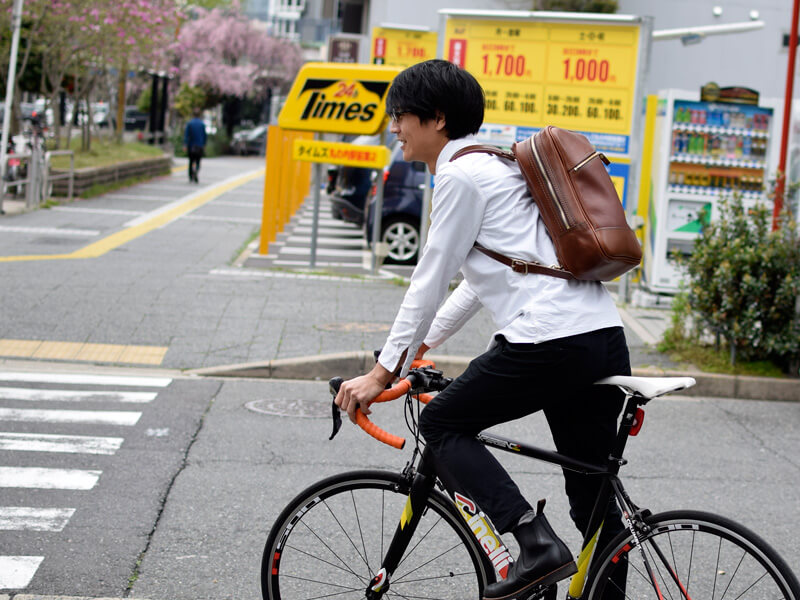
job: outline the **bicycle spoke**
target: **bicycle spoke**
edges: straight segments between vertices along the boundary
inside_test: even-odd
[[[419,539],[414,546],[410,547],[406,552],[403,558],[398,565],[398,569],[405,563],[407,559],[411,557],[418,547],[423,543],[433,530],[433,529],[437,527],[441,520],[441,518],[433,522],[429,528],[425,533],[421,535]]]
[[[358,575],[350,566],[350,565],[341,558],[319,535],[303,520],[299,521],[302,523],[310,533],[315,536],[324,547],[337,559],[344,565],[346,571],[350,573],[356,577],[362,580],[362,576]]]
[[[355,573],[350,569],[346,569],[339,565],[296,547],[289,545],[285,547],[308,557],[316,560],[333,568],[348,574],[355,576],[366,584],[367,580]]]
[[[279,518],[270,534],[262,561],[262,591],[266,600],[338,600],[363,598],[387,551],[394,532],[392,519],[398,516],[410,493],[405,481],[398,476],[374,471],[364,471],[326,479],[297,498]],[[422,517],[402,558],[402,568],[393,570],[398,579],[390,579],[384,591],[384,600],[476,599],[485,583],[488,571],[484,569],[479,548],[465,544],[467,531],[460,516],[441,493],[433,496],[420,508]],[[371,561],[375,570],[363,575],[363,565],[369,567]]]
[[[423,568],[427,565],[436,560],[451,552],[455,549],[461,547],[460,543],[455,544],[455,545],[436,556],[407,572],[402,576],[394,580],[395,583],[399,581],[402,582],[405,578]]]
[[[623,597],[638,600],[800,600],[800,587],[788,566],[763,540],[745,528],[723,517],[696,511],[674,511],[654,516],[648,521],[640,545],[635,544],[629,535],[620,537],[599,559],[597,573],[592,575],[589,591],[591,600],[609,600]]]
[[[357,547],[355,543],[352,539],[350,535],[345,529],[338,518],[334,513],[327,501],[323,501],[323,503],[326,507],[337,524],[342,532],[366,567],[369,574],[369,566],[364,556],[362,556]]]
[[[364,552],[364,560],[367,567],[368,573],[372,573],[372,569],[370,568],[368,558],[368,554],[365,543],[364,538],[363,530],[361,526],[357,507],[354,494],[351,489],[350,495],[352,500],[354,513],[356,520],[357,528],[360,535],[362,548]]]

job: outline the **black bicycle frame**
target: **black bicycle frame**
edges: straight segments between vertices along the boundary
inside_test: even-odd
[[[626,401],[614,445],[604,466],[584,462],[559,453],[520,442],[492,433],[482,432],[476,438],[486,446],[517,455],[535,459],[583,474],[600,476],[602,481],[590,518],[578,563],[578,572],[573,578],[576,586],[570,585],[569,597],[577,600],[583,597],[584,585],[599,534],[608,510],[609,500],[613,494],[626,515],[635,509],[617,477],[620,467],[626,463],[622,457],[629,435],[636,422],[640,400],[630,396]],[[372,579],[366,591],[366,597],[372,600],[381,597],[391,583],[391,576],[401,561],[409,545],[424,510],[428,498],[436,486],[437,478],[430,451],[426,448],[423,452],[417,469],[409,468],[408,475],[412,478],[410,492],[398,526],[383,560],[381,569]],[[452,499],[457,492],[444,481],[445,488]]]

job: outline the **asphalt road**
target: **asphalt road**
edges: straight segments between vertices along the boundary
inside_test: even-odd
[[[382,343],[405,288],[390,282],[336,277],[307,277],[237,268],[235,261],[258,226],[262,180],[254,178],[229,191],[203,196],[230,179],[260,168],[258,160],[204,161],[199,188],[185,183],[185,172],[94,200],[5,218],[0,225],[0,343],[5,349],[0,365],[3,371],[146,374],[171,379],[150,401],[125,402],[107,397],[26,399],[17,391],[0,401],[0,556],[33,557],[30,581],[0,591],[40,595],[164,600],[257,599],[261,552],[272,522],[284,504],[306,485],[326,475],[366,466],[400,470],[411,455],[382,447],[348,424],[330,443],[329,399],[325,382],[187,378],[179,369],[373,349]],[[688,507],[721,512],[759,531],[800,571],[800,545],[793,528],[800,520],[800,403],[694,399],[659,400],[651,404],[642,434],[632,442],[624,476],[634,500],[655,510]],[[515,460],[507,463],[532,501],[547,496],[549,518],[574,549],[580,542],[568,519],[560,472],[543,465]],[[106,453],[19,449],[26,435],[103,438],[95,443],[113,445]],[[493,328],[484,314],[477,317],[438,351],[453,355],[475,355],[483,350]],[[26,487],[10,479],[29,469],[67,469],[85,483],[78,489]],[[0,388],[147,392],[149,385],[16,382],[0,379]],[[502,428],[510,435],[550,443],[543,420],[535,417]],[[101,412],[111,417],[140,412],[135,423],[63,422],[64,411]],[[628,331],[636,367],[664,360]],[[399,406],[383,406],[375,419],[392,431],[404,430]],[[60,519],[40,517],[38,531],[20,516],[19,509],[59,509]],[[158,220],[177,203],[185,207],[198,198],[206,202],[166,224]],[[119,232],[132,231],[143,221],[154,226],[137,238],[115,246]],[[85,254],[93,246],[106,252],[97,256]],[[268,413],[247,408],[252,401]]]

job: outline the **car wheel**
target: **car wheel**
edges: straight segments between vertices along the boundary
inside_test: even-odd
[[[382,241],[388,245],[388,252],[385,263],[407,265],[416,263],[420,244],[419,223],[408,217],[396,217],[387,221],[383,227]]]

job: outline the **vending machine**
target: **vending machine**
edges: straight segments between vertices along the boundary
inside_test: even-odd
[[[735,193],[740,194],[746,206],[761,202],[773,206],[766,193],[766,183],[775,176],[778,160],[782,106],[779,100],[762,99],[758,104],[745,103],[748,99],[731,97],[731,101],[701,101],[699,93],[676,90],[660,92],[655,131],[651,197],[645,228],[643,283],[649,291],[657,293],[676,293],[684,276],[675,259],[676,254],[689,256],[705,222],[717,218],[719,200]]]

